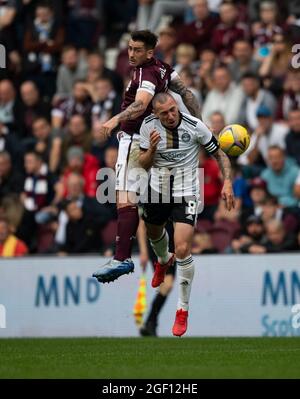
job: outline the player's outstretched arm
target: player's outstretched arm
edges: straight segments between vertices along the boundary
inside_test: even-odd
[[[118,126],[120,122],[130,120],[134,120],[145,112],[149,104],[153,97],[154,96],[149,93],[145,91],[141,90],[136,93],[135,101],[131,104],[123,111],[116,115],[101,126],[100,132],[107,137],[111,134],[112,130]]]
[[[223,177],[224,181],[222,190],[221,195],[222,198],[225,202],[227,210],[231,211],[230,210],[235,207],[235,200],[232,185],[232,179],[231,164],[229,159],[227,155],[219,148],[213,155],[217,161],[221,170]]]
[[[175,77],[177,78],[171,80],[169,87],[169,89],[180,95],[185,105],[191,114],[192,116],[196,117],[201,120],[202,120],[201,113],[201,109],[199,103],[193,93],[187,88],[179,77]]]

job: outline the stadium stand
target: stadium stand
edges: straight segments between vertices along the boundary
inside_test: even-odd
[[[205,208],[198,220],[192,253],[256,253],[300,250],[300,66],[294,68],[292,47],[300,37],[300,9],[296,2],[243,0],[239,1],[181,0],[172,1],[152,0],[81,0],[75,1],[7,0],[0,3],[0,43],[6,47],[7,67],[0,70],[0,180],[1,256],[17,256],[29,254],[54,254],[93,253],[109,255],[113,247],[116,228],[115,204],[106,205],[97,203],[95,198],[99,183],[96,179],[97,171],[104,167],[115,167],[117,142],[115,135],[105,143],[98,134],[99,126],[120,111],[122,93],[130,78],[126,46],[128,33],[137,28],[152,27],[160,37],[155,56],[171,64],[194,93],[202,107],[203,119],[217,135],[227,123],[240,123],[246,126],[252,137],[251,144],[246,153],[232,161],[234,168],[234,189],[237,200],[235,211],[228,213],[220,200],[221,182],[217,163],[207,155],[200,153],[199,166],[204,168]]]

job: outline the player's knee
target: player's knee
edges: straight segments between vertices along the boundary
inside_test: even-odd
[[[190,255],[190,245],[188,243],[184,242],[180,243],[178,243],[175,248],[176,257],[180,259],[183,259]]]

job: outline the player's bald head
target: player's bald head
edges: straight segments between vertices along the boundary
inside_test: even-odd
[[[155,95],[152,101],[152,106],[155,111],[160,105],[165,104],[169,102],[171,105],[171,103],[175,103],[176,105],[176,102],[172,96],[168,93],[159,93]]]

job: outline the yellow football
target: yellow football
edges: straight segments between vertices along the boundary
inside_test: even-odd
[[[225,127],[219,134],[218,140],[221,148],[227,155],[231,156],[236,157],[240,155],[245,152],[248,147],[250,143],[250,137],[248,133],[246,128],[238,124],[232,124]]]

